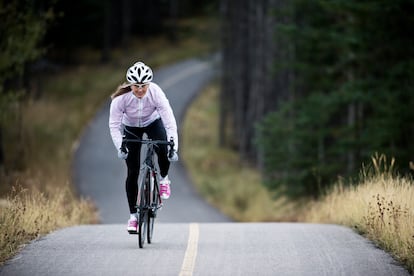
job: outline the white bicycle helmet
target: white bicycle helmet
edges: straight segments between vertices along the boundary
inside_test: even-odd
[[[127,81],[131,84],[144,83],[149,83],[153,78],[153,73],[150,67],[149,67],[142,62],[137,62],[127,70],[126,77]]]

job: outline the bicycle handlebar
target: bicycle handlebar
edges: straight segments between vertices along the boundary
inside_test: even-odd
[[[173,138],[170,138],[170,141],[161,140],[141,139],[128,139],[124,138],[122,141],[121,147],[120,150],[125,153],[127,153],[126,144],[128,142],[139,143],[143,144],[160,145],[169,145],[170,147],[169,151],[168,152],[168,157],[172,157],[174,153],[174,143]]]

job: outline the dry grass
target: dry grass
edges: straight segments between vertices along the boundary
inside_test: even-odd
[[[362,173],[362,180],[359,185],[344,187],[343,183],[338,183],[332,191],[320,201],[311,203],[309,211],[304,214],[304,221],[314,222],[333,223],[346,225],[355,229],[377,243],[382,248],[390,252],[398,259],[407,266],[410,271],[414,272],[414,184],[412,180],[407,178],[396,175],[393,171],[393,160],[388,165],[385,156],[377,156],[373,158],[373,165],[372,169],[365,169]]]
[[[49,232],[55,229],[72,225],[74,222],[81,223],[90,223],[97,219],[90,210],[93,209],[93,205],[86,200],[79,200],[74,197],[70,190],[52,189],[48,192],[43,193],[37,190],[19,189],[13,191],[11,195],[6,199],[1,200],[0,205],[0,246],[2,249],[0,252],[0,264],[16,253],[24,244]]]
[[[196,99],[187,112],[182,131],[183,146],[181,150],[185,164],[200,194],[205,197],[207,201],[216,206],[224,213],[238,221],[280,221],[295,220],[296,204],[282,198],[274,200],[271,193],[261,184],[260,173],[254,168],[240,161],[237,153],[227,149],[218,147],[218,89],[217,85],[211,85]]]

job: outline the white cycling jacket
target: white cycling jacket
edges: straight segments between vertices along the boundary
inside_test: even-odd
[[[133,94],[132,90],[129,92],[116,97],[112,101],[110,107],[109,126],[112,139],[117,150],[121,147],[122,141],[122,125],[134,127],[146,127],[159,118],[161,118],[162,121],[166,130],[168,141],[172,136],[175,144],[174,148],[178,152],[178,139],[177,126],[173,111],[165,94],[161,88],[155,83],[151,82],[144,97],[138,98]]]

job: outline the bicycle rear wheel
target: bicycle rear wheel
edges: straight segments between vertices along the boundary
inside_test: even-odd
[[[146,169],[143,176],[142,181],[140,184],[140,189],[139,194],[140,198],[139,209],[139,215],[138,234],[138,238],[139,248],[143,248],[145,242],[145,238],[147,235],[147,231],[149,219],[149,212],[150,192],[149,183],[150,179],[149,176],[149,171]]]
[[[151,186],[151,191],[150,196],[151,202],[151,206],[148,218],[147,239],[148,243],[152,242],[154,227],[155,219],[160,205],[159,190],[157,180],[155,175],[153,175],[153,183]]]

